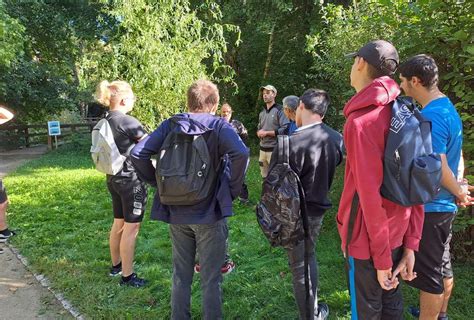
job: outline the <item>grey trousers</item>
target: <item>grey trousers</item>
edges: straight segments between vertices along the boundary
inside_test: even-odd
[[[299,311],[300,319],[308,319],[305,317],[306,311],[306,298],[304,274],[304,241],[300,241],[293,249],[287,249],[288,261],[293,277],[293,289],[295,298]],[[318,287],[318,266],[315,253],[315,246],[322,224],[323,216],[317,217],[308,217],[309,223],[309,230],[311,237],[311,245],[310,249],[311,253],[309,257],[309,269],[310,291],[310,298],[309,302],[312,307],[311,309],[309,319],[318,319],[314,316],[319,314],[318,307],[317,289]]]
[[[226,219],[223,219],[213,224],[191,224],[187,225],[183,224],[171,224],[169,229],[172,243],[172,258],[173,270],[171,302],[172,318],[176,320],[191,319],[191,313],[190,309],[191,299],[191,285],[193,280],[195,259],[196,254],[198,251],[201,267],[200,274],[201,280],[202,302],[202,319],[222,319],[222,312],[221,308],[222,300],[222,291],[221,287],[222,281],[221,267],[224,262],[227,233]]]

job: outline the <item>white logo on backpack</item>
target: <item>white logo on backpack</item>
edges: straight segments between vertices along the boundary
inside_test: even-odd
[[[112,130],[108,121],[105,118],[100,120],[92,130],[92,145],[90,150],[92,158],[97,170],[110,175],[114,175],[120,172],[126,159],[119,151],[114,139]]]

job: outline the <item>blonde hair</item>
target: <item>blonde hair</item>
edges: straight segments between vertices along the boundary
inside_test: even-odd
[[[113,103],[112,101],[116,100],[120,96],[126,94],[133,93],[131,86],[127,82],[123,81],[119,81],[117,80],[110,83],[106,80],[104,80],[99,83],[96,90],[95,97],[98,102],[107,107],[110,107]]]

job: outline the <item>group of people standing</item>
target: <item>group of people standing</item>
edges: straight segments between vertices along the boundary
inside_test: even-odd
[[[462,187],[462,172],[459,168],[462,144],[462,122],[452,103],[438,88],[438,71],[435,61],[427,55],[417,55],[400,65],[397,51],[388,41],[378,40],[369,43],[348,56],[353,59],[349,82],[356,92],[343,109],[346,121],[342,135],[323,122],[330,100],[328,93],[319,89],[308,89],[300,96],[285,96],[282,107],[276,103],[277,89],[271,85],[260,87],[265,106],[259,115],[257,135],[260,140],[259,166],[264,179],[275,164],[276,136],[283,134],[290,136],[289,164],[301,180],[305,195],[311,238],[311,252],[309,269],[311,313],[307,314],[307,301],[304,279],[304,247],[299,244],[287,252],[293,279],[294,293],[301,319],[326,319],[329,312],[328,306],[318,301],[318,271],[315,246],[325,213],[332,205],[328,195],[338,165],[346,158],[343,190],[337,214],[337,221],[342,251],[346,259],[351,299],[352,319],[403,319],[403,307],[399,277],[420,291],[420,319],[447,319],[447,304],[454,284],[449,252],[452,222],[459,205],[465,206],[471,203],[468,191]],[[173,273],[171,302],[173,319],[190,319],[191,286],[198,253],[201,282],[203,319],[222,319],[222,274],[226,264],[228,230],[226,218],[232,216],[232,200],[239,198],[242,203],[248,203],[248,189],[244,182],[250,152],[245,143],[248,135],[242,123],[232,119],[232,109],[229,104],[222,104],[220,117],[215,116],[219,103],[219,92],[216,85],[206,80],[197,80],[187,90],[187,111],[162,122],[156,130],[148,135],[136,119],[125,114],[133,109],[135,97],[129,84],[121,81],[103,82],[99,85],[97,95],[99,101],[111,109],[107,116],[118,148],[127,158],[122,171],[113,176],[107,175],[107,185],[112,197],[114,216],[110,237],[112,265],[110,275],[122,275],[120,284],[141,287],[147,283],[133,272],[133,258],[136,238],[146,205],[147,185],[157,186],[152,157],[160,159],[163,143],[170,132],[204,136],[214,168],[219,168],[223,158],[227,159],[212,195],[197,204],[188,206],[163,204],[157,191],[154,197],[150,218],[168,223],[171,237]],[[402,90],[421,105],[423,115],[432,122],[433,150],[441,155],[442,165],[441,191],[433,201],[424,205],[405,207],[384,198],[379,192],[383,177],[383,156],[391,119],[391,105]],[[398,68],[401,88],[393,78]]]

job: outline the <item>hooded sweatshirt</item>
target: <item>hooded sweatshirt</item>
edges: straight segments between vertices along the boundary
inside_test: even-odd
[[[186,113],[173,116],[176,126],[169,119],[164,121],[154,132],[137,144],[131,153],[131,159],[140,178],[151,185],[156,186],[155,171],[151,161],[151,156],[159,154],[163,143],[166,137],[172,130],[190,135],[201,135],[205,137],[209,152],[215,168],[220,168],[218,181],[214,194],[201,202],[192,206],[165,205],[161,203],[158,192],[156,192],[151,212],[151,219],[158,220],[173,224],[212,224],[223,218],[232,215],[232,200],[239,195],[245,172],[248,156],[248,149],[231,126],[222,118],[214,116],[208,113]],[[199,126],[195,124],[197,121]]]
[[[381,77],[376,79],[370,84],[351,98],[345,106],[343,111],[346,118],[343,135],[347,153],[344,182],[344,187],[340,202],[337,218],[338,230],[342,241],[341,248],[345,251],[352,200],[356,191],[359,197],[359,206],[354,224],[352,238],[348,247],[349,255],[357,259],[372,259],[376,269],[385,270],[392,267],[391,250],[403,246],[417,251],[421,235],[424,217],[423,206],[403,207],[381,196],[380,189],[383,179],[383,159],[385,146],[391,118],[391,104],[400,93],[399,87],[395,81],[388,77]]]

